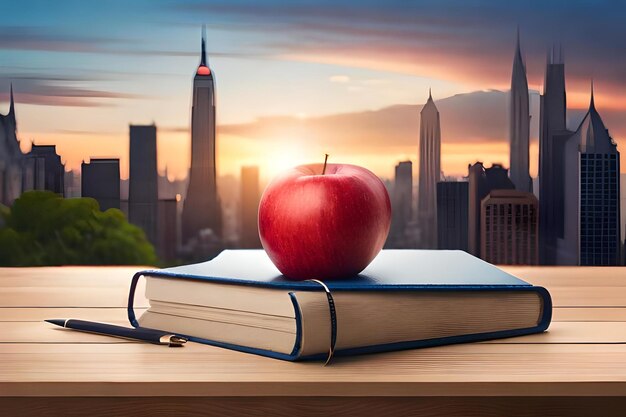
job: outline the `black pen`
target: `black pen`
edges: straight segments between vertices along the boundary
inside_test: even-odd
[[[112,336],[164,345],[168,345],[171,347],[176,347],[181,346],[188,341],[186,338],[167,332],[159,330],[146,328],[131,328],[102,323],[71,319],[50,319],[45,321],[62,327],[81,331]]]

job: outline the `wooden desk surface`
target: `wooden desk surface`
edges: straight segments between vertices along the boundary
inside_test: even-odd
[[[194,343],[176,349],[66,330],[44,323],[42,319],[74,317],[127,324],[125,307],[129,280],[137,267],[63,267],[57,268],[0,269],[0,410],[11,410],[20,415],[152,415],[221,415],[234,409],[240,414],[262,415],[269,412],[280,415],[313,415],[321,410],[338,415],[398,415],[416,413],[423,415],[582,415],[601,406],[604,416],[626,408],[626,268],[506,267],[508,271],[532,283],[548,288],[554,300],[554,317],[548,333],[494,341],[335,359],[331,367],[322,367],[320,363],[291,363]],[[145,307],[145,300],[138,299],[138,305]]]

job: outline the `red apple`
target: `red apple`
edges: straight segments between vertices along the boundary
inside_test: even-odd
[[[296,167],[281,174],[271,182],[262,195],[259,208],[259,231],[261,243],[272,261],[282,274],[293,280],[319,279],[324,280],[353,276],[362,271],[382,249],[390,228],[391,212],[390,200],[385,187],[379,178],[366,168],[345,164],[311,164]]]

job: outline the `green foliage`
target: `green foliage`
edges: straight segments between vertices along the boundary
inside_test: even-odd
[[[96,200],[89,198],[77,198],[65,199],[56,194],[45,191],[30,191],[17,198],[9,211],[6,207],[0,207],[0,265],[11,266],[69,265],[116,265],[131,264],[154,265],[157,261],[154,249],[140,228],[128,223],[120,210],[110,209],[102,213]]]

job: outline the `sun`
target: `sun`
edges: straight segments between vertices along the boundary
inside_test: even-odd
[[[281,172],[299,165],[316,162],[316,156],[311,153],[308,146],[303,145],[303,141],[296,138],[281,140],[279,146],[274,146],[267,150],[263,156],[261,163],[265,169],[266,174],[264,176],[270,179],[274,177]],[[323,161],[323,155],[321,157]]]

